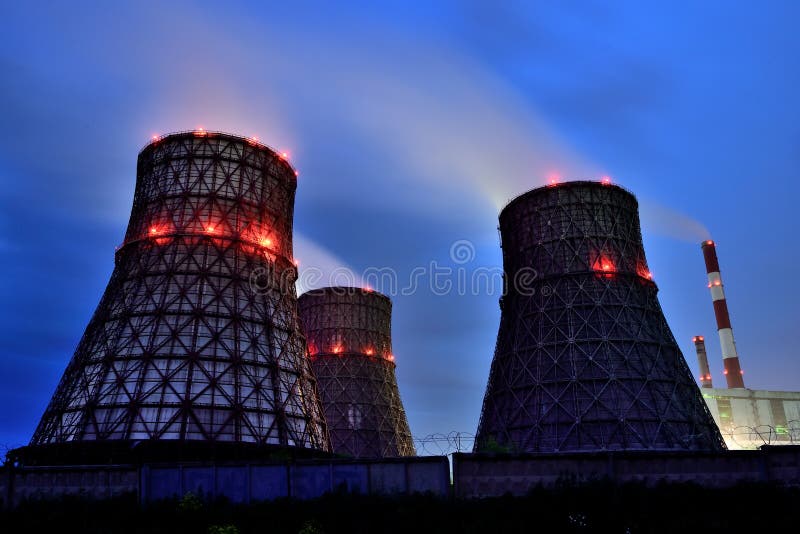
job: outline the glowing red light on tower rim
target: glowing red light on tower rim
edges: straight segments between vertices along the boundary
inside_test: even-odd
[[[213,225],[207,225],[205,229],[205,232],[209,234],[212,234],[216,232],[216,227]]]
[[[604,185],[611,185],[612,182],[610,177],[608,176],[603,176],[601,179],[601,183]]]
[[[369,356],[373,355],[374,354],[374,350],[370,348],[369,348],[365,350],[365,354]]]
[[[338,354],[342,352],[342,346],[340,345],[335,345],[332,350],[334,354]]]

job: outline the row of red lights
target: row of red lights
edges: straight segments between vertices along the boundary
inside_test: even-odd
[[[148,237],[152,239],[158,244],[163,244],[171,235],[155,226],[150,226],[148,233]],[[256,242],[239,238],[241,240],[252,244],[268,250],[274,250],[274,240],[268,237],[261,238]],[[213,225],[207,225],[202,232],[207,235],[217,235],[218,231],[217,227]],[[297,268],[300,264],[299,259],[293,259],[292,262]],[[115,250],[119,250],[122,246],[118,246]]]
[[[200,137],[204,137],[208,135],[208,133],[203,127],[199,127],[194,130],[195,136]],[[260,142],[258,136],[252,136],[246,139],[250,145],[254,145],[263,146]],[[283,151],[277,154],[280,158],[288,162],[290,157],[288,151]],[[155,143],[161,140],[162,136],[154,133],[151,137],[152,142]],[[299,176],[299,172],[295,168],[294,172],[295,176]]]
[[[601,255],[595,262],[592,268],[595,272],[601,273],[606,276],[609,277],[617,272],[616,268],[612,260]],[[644,268],[641,268],[636,270],[638,275],[649,280],[653,279],[652,273]]]
[[[344,351],[344,347],[341,345],[333,345],[331,348],[331,352],[334,354],[342,354]],[[363,349],[363,354],[370,356],[376,355],[374,349],[370,348]],[[394,354],[388,353],[382,356],[388,360],[394,362]],[[310,356],[316,356],[318,353],[316,349],[310,346],[309,351]]]
[[[551,174],[548,180],[548,185],[552,187],[558,185],[560,182],[560,176],[555,174]],[[607,176],[601,176],[600,183],[604,185],[611,185],[612,181],[611,177]]]
[[[165,236],[169,234],[161,230],[156,226],[151,226],[149,230],[149,235],[152,237],[156,237]],[[273,243],[273,239],[266,237],[262,238],[259,238],[257,244],[263,247],[268,248],[272,247]],[[211,235],[217,234],[218,231],[216,225],[207,225],[204,229],[204,233]]]

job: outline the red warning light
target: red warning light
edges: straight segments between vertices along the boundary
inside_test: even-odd
[[[393,354],[390,353],[386,355],[386,359],[389,361],[394,362],[395,358]]]
[[[367,350],[366,348],[365,354],[370,356],[374,354],[374,350],[370,348],[368,348]]]
[[[253,136],[249,138],[248,139],[248,143],[252,145],[256,145],[259,144],[259,140],[257,136]]]
[[[363,290],[364,291],[368,293],[370,293],[374,291],[371,287],[367,285],[367,286],[364,287]]]
[[[286,160],[290,159],[289,158],[289,156],[288,152],[284,151],[279,154],[280,158]]]
[[[705,243],[705,244],[710,246],[714,245],[714,242],[711,240],[707,240]]]
[[[205,227],[205,232],[209,234],[213,234],[216,233],[217,230],[215,226],[213,225],[209,225]]]
[[[161,137],[160,135],[154,134],[151,138],[152,142],[155,143],[159,141],[160,141]]]
[[[158,228],[154,226],[153,226],[149,228],[149,233],[151,236],[155,236],[159,234],[160,232]]]
[[[612,182],[610,177],[608,176],[603,176],[601,179],[601,183],[604,185],[611,185]]]
[[[605,256],[601,256],[593,263],[592,269],[597,272],[602,276],[611,278],[616,271],[616,267],[611,259]]]
[[[207,133],[203,127],[198,127],[195,131],[195,135],[199,137],[202,137],[207,135]]]
[[[268,238],[263,238],[259,240],[260,247],[261,246],[267,248],[272,247],[273,243],[272,239]]]
[[[338,354],[342,352],[342,348],[341,345],[337,345],[333,347],[333,353]]]

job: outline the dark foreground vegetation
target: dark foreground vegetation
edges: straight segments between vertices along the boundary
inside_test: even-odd
[[[525,497],[506,497],[478,500],[443,499],[430,496],[386,497],[332,494],[313,501],[282,500],[235,506],[226,502],[203,503],[192,494],[140,508],[132,497],[100,502],[76,499],[44,502],[27,502],[16,509],[0,511],[0,533],[40,532],[131,533],[261,533],[265,534],[364,533],[493,533],[566,532],[663,533],[677,534],[725,532],[797,532],[800,524],[800,488],[787,489],[769,485],[749,484],[727,489],[711,490],[688,484],[663,485],[651,488],[631,484],[620,486],[602,483],[577,487],[566,485],[551,490],[537,489]]]

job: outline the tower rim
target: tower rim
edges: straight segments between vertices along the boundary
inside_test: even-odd
[[[241,135],[228,132],[198,128],[193,130],[183,130],[175,131],[163,134],[156,134],[141,148],[138,154],[140,156],[146,152],[167,141],[185,138],[215,138],[244,143],[267,152],[276,158],[282,160],[297,176],[297,170],[291,163],[286,153],[262,142],[255,137],[246,137]]]
[[[536,196],[554,191],[559,189],[589,186],[597,187],[599,189],[604,188],[616,190],[625,193],[630,196],[638,209],[638,201],[633,192],[622,186],[617,184],[591,180],[572,180],[539,186],[528,190],[510,199],[501,209],[498,215],[498,219],[502,220],[507,211],[521,202],[528,200]]]

